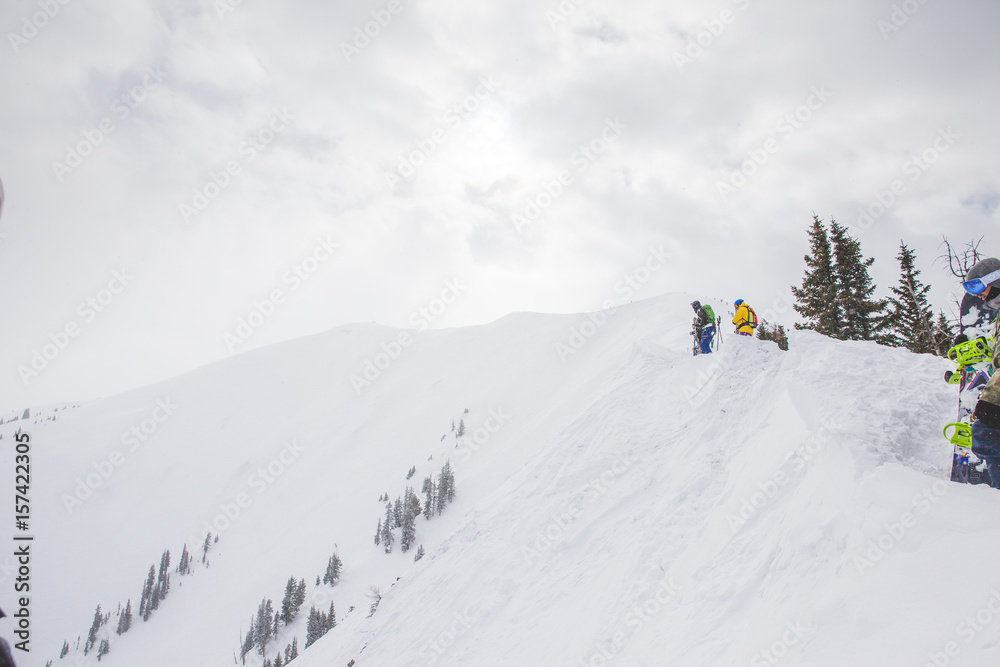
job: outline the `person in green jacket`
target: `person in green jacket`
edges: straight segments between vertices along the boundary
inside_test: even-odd
[[[692,326],[696,340],[700,340],[700,354],[710,354],[712,351],[711,347],[715,332],[715,326],[716,320],[713,309],[707,304],[703,306],[697,299],[690,304],[695,312],[695,318]]]

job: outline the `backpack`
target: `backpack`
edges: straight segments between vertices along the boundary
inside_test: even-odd
[[[716,318],[713,310],[711,306],[707,305],[702,306],[702,309],[706,316],[707,316],[708,324],[716,324]]]
[[[743,306],[745,306],[748,312],[748,319],[745,325],[748,325],[755,329],[758,325],[758,319],[755,312],[751,307],[744,303]]]

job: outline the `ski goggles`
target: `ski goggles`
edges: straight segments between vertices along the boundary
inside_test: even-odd
[[[973,295],[978,295],[986,290],[990,283],[994,282],[1000,278],[1000,269],[980,278],[975,279],[963,282],[963,286],[966,292]]]

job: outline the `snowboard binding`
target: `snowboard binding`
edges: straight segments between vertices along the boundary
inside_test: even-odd
[[[969,366],[980,362],[992,360],[992,353],[991,344],[994,340],[983,337],[978,338],[961,343],[949,349],[947,356],[948,359],[959,366]]]
[[[972,443],[971,425],[963,422],[949,423],[944,427],[943,432],[944,437],[955,446],[971,449]],[[953,433],[949,436],[948,432],[950,428],[954,429]]]

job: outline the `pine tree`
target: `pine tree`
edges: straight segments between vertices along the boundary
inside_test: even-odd
[[[85,655],[96,644],[97,636],[104,618],[99,604],[96,609],[94,619],[88,635],[88,639],[85,645],[84,652]]]
[[[203,553],[202,564],[206,564],[207,554],[209,550],[211,542],[212,534],[210,531],[206,536],[205,541],[202,548]]]
[[[392,547],[394,540],[394,536],[392,530],[392,505],[387,502],[386,509],[386,516],[383,525],[383,530],[381,538],[385,553],[389,553],[392,551]]]
[[[106,656],[110,651],[110,646],[109,641],[106,637],[101,643],[97,655],[97,659],[99,663],[101,659],[105,654]]]
[[[266,646],[272,637],[272,630],[274,613],[273,610],[273,602],[269,599],[263,599],[260,605],[257,613],[254,632],[257,646],[262,657],[266,654]]]
[[[428,475],[423,482],[422,491],[425,495],[424,512],[424,516],[428,521],[436,512],[435,502],[437,497],[437,490],[432,475]]]
[[[144,622],[147,621],[152,611],[151,605],[153,597],[155,578],[155,566],[151,565],[140,599],[140,609],[139,614],[142,618]]]
[[[889,297],[886,321],[892,343],[896,346],[904,347],[915,353],[933,354],[938,350],[934,331],[935,327],[933,310],[928,302],[929,285],[923,285],[919,279],[920,272],[915,265],[915,253],[901,241],[898,257],[901,272],[899,284],[890,289],[893,296]]]
[[[303,577],[299,582],[294,599],[294,609],[296,616],[306,599],[307,586]]]
[[[821,334],[835,338],[839,338],[841,317],[837,300],[837,287],[834,273],[832,248],[825,226],[818,216],[814,215],[812,228],[809,232],[811,254],[805,256],[807,269],[800,288],[791,287],[792,293],[798,302],[792,307],[807,321],[803,324],[795,323],[796,329],[811,329]]]
[[[416,562],[423,558],[425,554],[424,548],[422,544],[421,544],[418,549],[414,559],[414,562]]]
[[[190,553],[187,548],[186,543],[183,547],[181,558],[177,570],[178,573],[182,576],[186,575],[190,573]]]
[[[69,645],[67,640],[64,640],[64,644],[60,652],[59,658],[61,659],[65,657],[68,653],[70,649]]]
[[[307,622],[307,630],[305,647],[307,648],[317,641],[323,634],[322,629],[323,624],[321,614],[317,608],[313,607],[310,610]]]
[[[400,543],[402,553],[407,552],[412,544],[415,540],[416,536],[415,520],[419,513],[420,503],[411,487],[407,487],[405,493],[406,502],[403,510],[402,527]],[[414,503],[415,501],[416,507],[414,512]]]
[[[170,551],[166,550],[161,557],[157,582],[158,594],[158,600],[163,600],[167,596],[169,589],[169,579]]]
[[[830,237],[833,243],[834,259],[834,270],[837,286],[837,303],[843,326],[838,337],[843,340],[872,341],[887,344],[891,341],[885,331],[885,319],[883,313],[886,307],[886,300],[872,300],[876,286],[873,284],[868,270],[874,262],[874,258],[865,259],[861,253],[860,242],[849,235],[846,228],[831,220],[831,228]]]
[[[328,620],[327,627],[327,632],[337,626],[334,603],[331,600],[330,608],[329,612],[327,616]]]
[[[290,577],[286,584],[284,595],[282,600],[280,616],[285,625],[291,624],[298,610],[294,606],[297,588],[297,583],[294,577]]]
[[[341,571],[342,563],[338,556],[335,552],[329,560],[327,568],[323,578],[322,583],[328,584],[335,586],[339,580]]]
[[[393,506],[393,528],[402,527],[404,515],[402,498],[397,497]]]
[[[461,419],[459,425],[456,435],[457,437],[461,437],[465,435],[466,429],[464,422],[464,419]]]
[[[446,505],[453,501],[455,497],[454,479],[449,460],[443,467],[438,479],[436,505],[438,514],[441,514]]]
[[[380,516],[377,530],[374,539],[374,543],[377,547],[380,543],[383,530],[381,517]]]
[[[288,663],[298,657],[299,653],[297,642],[297,636],[292,638],[293,640],[290,653],[288,659]]]
[[[131,627],[133,613],[131,607],[131,601],[129,599],[125,610],[120,614],[117,629],[116,631],[119,636],[128,631]]]
[[[274,660],[273,667],[283,667],[284,665],[281,654],[279,653],[275,658]]]
[[[251,621],[241,648],[241,660],[245,659],[245,655],[251,651],[255,644],[255,621],[252,615]]]

